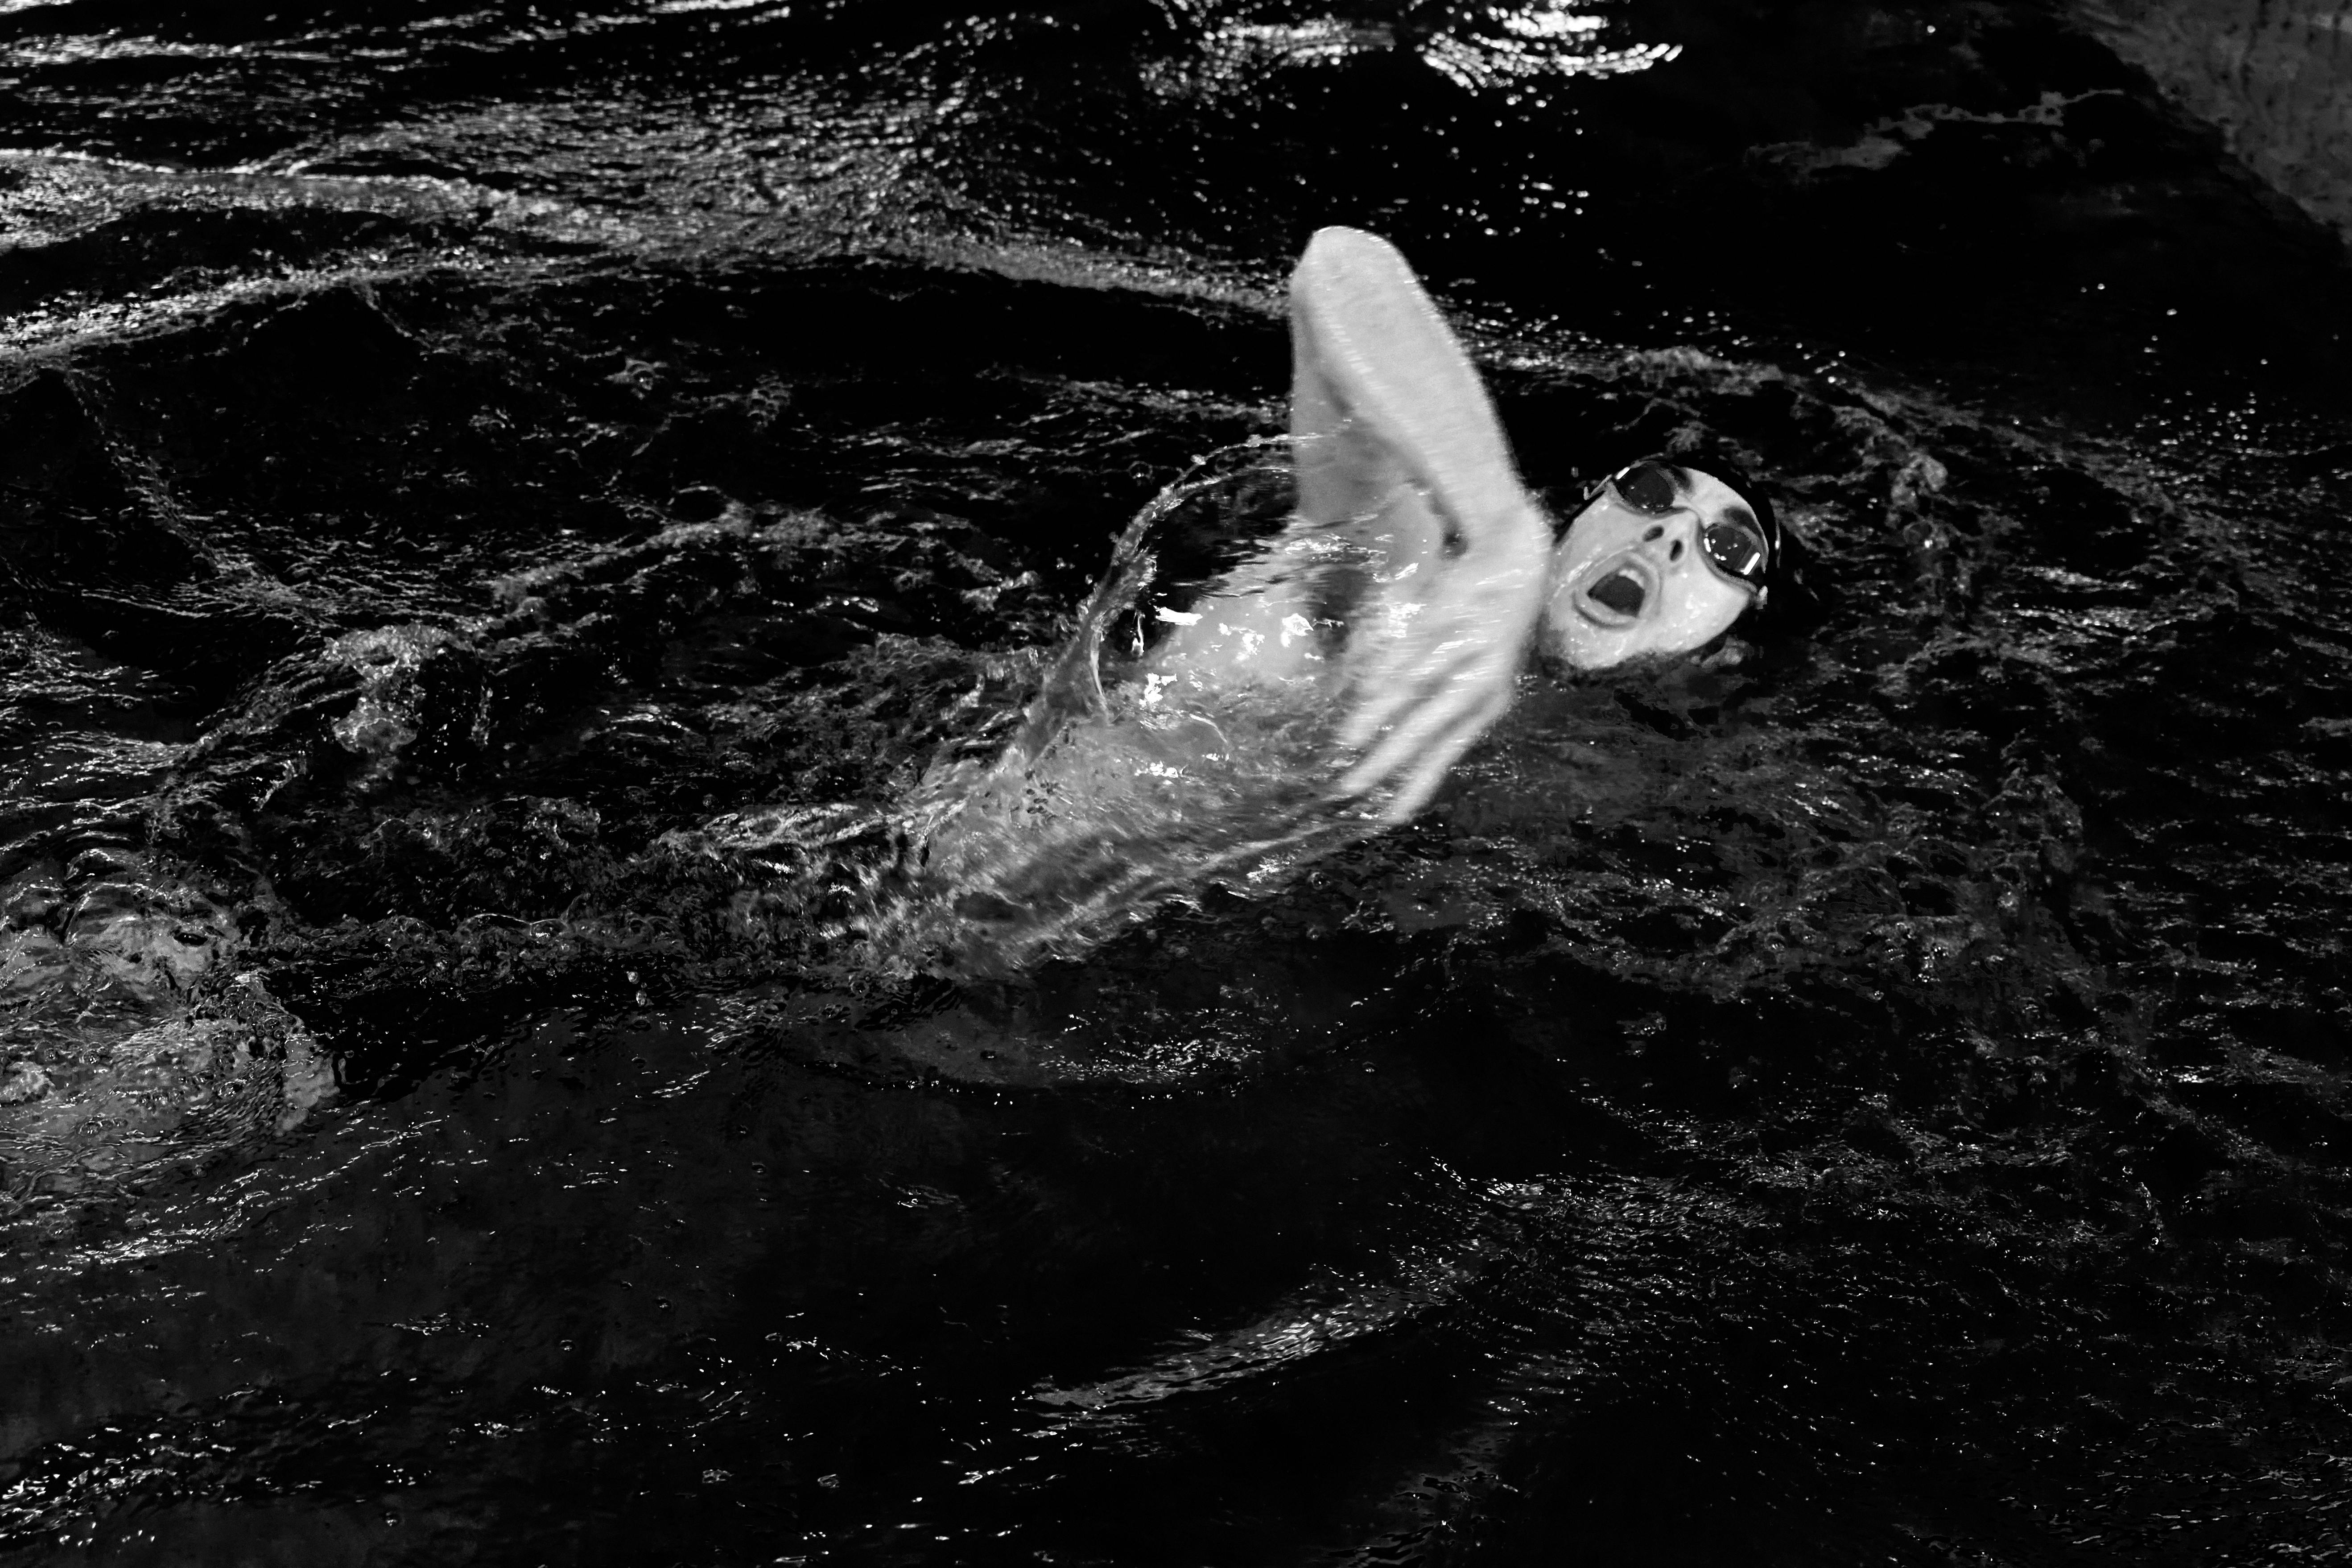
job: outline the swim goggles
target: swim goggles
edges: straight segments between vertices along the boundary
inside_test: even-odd
[[[1779,529],[1768,504],[1752,485],[1721,463],[1705,460],[1685,462],[1658,457],[1641,459],[1608,476],[1588,492],[1582,504],[1587,507],[1608,492],[1628,510],[1643,516],[1661,517],[1682,507],[1692,468],[1714,477],[1743,498],[1758,497],[1755,508],[1735,503],[1703,520],[1699,533],[1702,553],[1717,572],[1756,591],[1759,600],[1767,594]]]

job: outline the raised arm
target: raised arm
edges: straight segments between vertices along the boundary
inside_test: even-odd
[[[1544,602],[1550,532],[1517,477],[1487,394],[1462,348],[1396,248],[1369,233],[1334,226],[1314,236],[1294,274],[1291,291],[1294,361],[1292,407],[1301,515],[1308,524],[1364,530],[1387,557],[1377,592],[1357,612],[1376,623],[1352,629],[1348,709],[1338,739],[1360,754],[1338,783],[1343,794],[1377,799],[1383,818],[1402,822],[1424,805],[1454,763],[1508,707]]]

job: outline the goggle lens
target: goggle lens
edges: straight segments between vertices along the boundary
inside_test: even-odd
[[[1640,463],[1620,472],[1610,481],[1619,495],[1632,509],[1645,514],[1657,515],[1672,510],[1677,503],[1677,490],[1672,479],[1657,464]]]
[[[1709,522],[1701,531],[1702,545],[1711,561],[1727,574],[1759,588],[1763,586],[1768,561],[1767,548],[1759,531],[1727,515]]]

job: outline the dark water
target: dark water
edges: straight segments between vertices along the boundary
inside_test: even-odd
[[[0,522],[6,587],[0,1143],[0,1545],[11,1563],[2318,1563],[2352,1555],[2347,783],[2352,783],[2344,249],[2063,16],[2032,5],[1284,8],[1207,1],[990,9],[753,4],[191,6],[37,1],[5,6]],[[1538,676],[1424,818],[1256,893],[1218,886],[1006,979],[869,954],[840,924],[924,769],[1000,745],[1125,521],[1202,452],[1277,428],[1287,368],[1278,288],[1307,233],[1339,220],[1391,235],[1480,349],[1531,482],[1554,488],[1693,428],[1779,478],[1822,603],[1742,666],[1573,684]]]

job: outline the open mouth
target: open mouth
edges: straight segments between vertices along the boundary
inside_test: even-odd
[[[1621,628],[1634,624],[1654,598],[1657,588],[1651,567],[1633,552],[1622,552],[1589,568],[1572,597],[1577,610],[1593,622],[1605,627]]]

